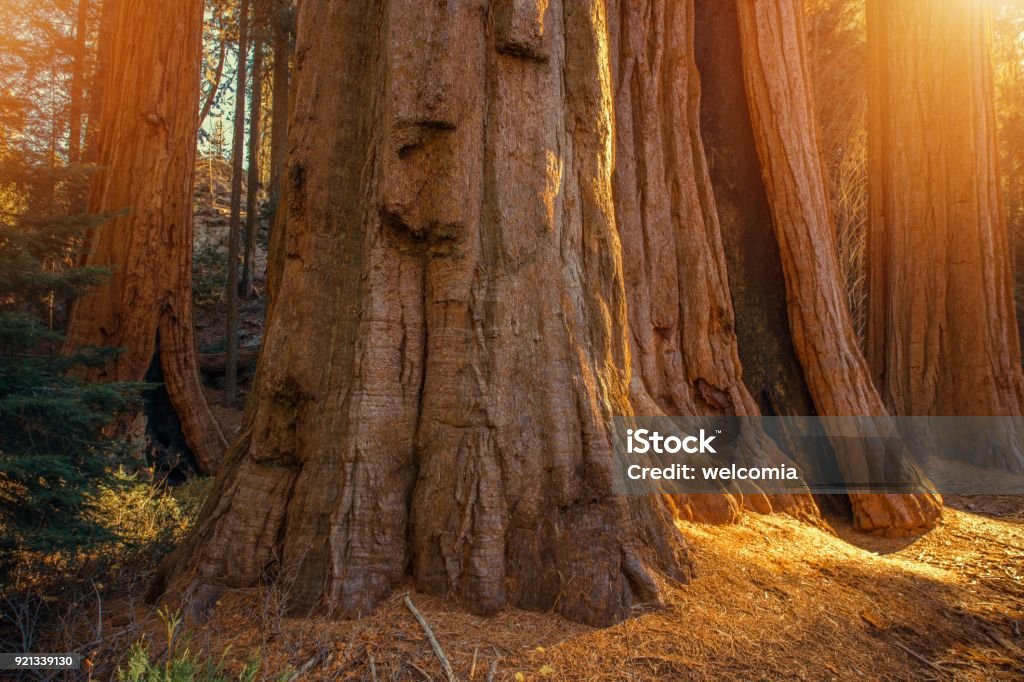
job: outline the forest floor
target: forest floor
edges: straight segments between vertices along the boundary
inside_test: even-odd
[[[1024,679],[1024,497],[953,499],[938,528],[920,538],[899,540],[867,536],[832,518],[834,533],[781,516],[748,515],[737,525],[719,526],[685,523],[680,526],[693,551],[699,575],[690,585],[668,586],[664,606],[644,610],[622,624],[602,629],[589,628],[552,615],[509,610],[493,617],[473,616],[447,601],[416,593],[412,585],[398,591],[369,616],[355,622],[282,616],[286,595],[255,589],[229,591],[223,596],[208,622],[188,632],[189,647],[224,661],[225,669],[237,671],[255,657],[270,679],[296,679],[288,671],[310,680],[442,680],[444,676],[425,634],[403,602],[406,591],[428,621],[460,680],[486,680],[493,667],[494,680],[865,679]],[[105,619],[122,633],[109,651],[125,651],[131,639],[147,633],[157,650],[166,637],[158,611],[126,596],[105,603]],[[97,657],[98,670],[116,665]]]

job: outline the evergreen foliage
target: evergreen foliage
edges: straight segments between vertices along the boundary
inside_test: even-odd
[[[104,436],[104,432],[141,386],[88,383],[76,377],[76,370],[106,362],[117,349],[84,348],[67,355],[61,353],[62,335],[52,327],[60,306],[109,274],[100,269],[75,266],[73,257],[87,230],[97,227],[103,217],[62,213],[57,202],[46,198],[82,179],[77,169],[32,166],[18,160],[0,161],[0,194],[4,195],[0,212],[0,577],[18,561],[18,553],[69,550],[96,539],[97,526],[89,521],[90,499],[106,480],[122,449]]]

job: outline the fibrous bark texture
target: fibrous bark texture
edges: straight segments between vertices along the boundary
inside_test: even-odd
[[[988,13],[982,1],[886,0],[868,2],[870,73],[870,170],[871,182],[869,358],[886,403],[899,415],[1020,415],[1024,406],[1024,381],[1012,289],[1013,281],[1007,232],[1000,199]]]
[[[794,349],[789,327],[785,283],[770,209],[763,182],[747,104],[735,3],[731,0],[696,0],[696,59],[701,78],[700,128],[727,262],[744,378],[763,415],[814,415],[814,407]]]
[[[632,402],[638,414],[757,416],[760,410],[743,382],[729,282],[717,212],[700,133],[700,82],[694,59],[694,14],[692,1],[626,0],[611,3],[617,17],[612,34],[615,87],[616,154],[614,180],[617,223],[622,244],[633,356]],[[743,505],[744,499],[724,500],[709,496],[689,496],[674,500],[684,517],[729,520]],[[768,498],[746,496],[745,505],[765,512],[773,506],[816,516],[815,506],[808,495],[799,501],[788,497]],[[750,451],[775,459],[781,454],[762,431],[744,434]]]
[[[419,589],[461,600],[470,609],[486,613],[511,605],[560,613],[593,624],[624,619],[633,604],[656,598],[658,573],[685,580],[690,572],[685,546],[661,497],[624,498],[611,494],[610,417],[629,413],[630,356],[620,246],[612,197],[613,109],[606,4],[596,0],[509,0],[430,3],[305,0],[300,9],[296,55],[296,95],[288,165],[284,264],[246,422],[191,541],[165,564],[162,580],[208,594],[219,585],[252,585],[268,573],[288,582],[292,609],[364,614],[411,572]]]
[[[843,296],[817,142],[810,90],[807,78],[799,2],[778,2],[697,0],[700,67],[708,91],[702,113],[713,184],[718,202],[736,304],[747,327],[739,329],[741,356],[754,366],[753,379],[762,408],[772,414],[885,415],[884,410],[855,339]],[[863,529],[896,534],[930,528],[939,513],[938,499],[928,495],[912,497],[853,495],[851,499],[856,523]],[[837,448],[840,465],[850,473],[859,472],[880,455]]]
[[[737,0],[737,6],[749,109],[786,282],[789,319],[794,346],[818,414],[832,416],[886,416],[886,411],[857,342],[845,300],[821,163],[803,40],[802,7],[799,0]],[[936,495],[850,495],[857,526],[890,533],[916,532],[933,526],[941,512],[941,499]],[[847,473],[864,468],[883,458],[873,452],[854,449],[834,441],[841,465]]]
[[[188,444],[203,471],[214,470],[227,445],[202,393],[195,355],[191,308],[192,205],[197,110],[202,23],[202,0],[158,4],[141,0],[120,0],[112,10],[103,87],[104,96],[96,153],[99,168],[91,182],[89,212],[96,213],[126,212],[100,227],[91,241],[85,264],[112,269],[109,281],[75,302],[70,318],[66,342],[70,349],[88,345],[120,347],[124,351],[104,367],[88,370],[90,380],[125,382],[143,381],[157,353],[166,388]]]

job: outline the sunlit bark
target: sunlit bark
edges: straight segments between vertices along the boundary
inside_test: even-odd
[[[884,399],[896,413],[914,415],[1020,415],[1024,406],[1024,381],[1013,296],[1013,281],[1006,225],[1000,200],[988,9],[981,0],[883,0],[868,2],[870,78],[870,165],[871,187],[869,356]],[[1024,469],[1018,442],[1018,457],[1001,463]]]
[[[195,148],[202,22],[202,1],[156,4],[142,0],[119,0],[112,11],[103,87],[104,97],[96,152],[99,169],[92,179],[88,209],[94,213],[126,212],[97,229],[86,257],[86,265],[111,268],[110,281],[74,303],[66,339],[69,349],[87,345],[120,347],[123,352],[108,364],[88,371],[91,380],[126,382],[142,381],[157,357],[166,388],[187,441],[202,470],[213,471],[227,446],[202,392],[195,356],[191,307],[192,206]]]

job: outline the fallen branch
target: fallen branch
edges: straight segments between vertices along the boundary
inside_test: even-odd
[[[404,597],[404,601],[407,607],[414,616],[427,636],[433,650],[440,662],[448,682],[457,682],[457,678],[441,646],[426,620],[414,605],[407,594]]]
[[[308,672],[316,663],[322,659],[324,652],[321,648],[311,657],[294,673],[289,678],[289,682],[295,682]]]
[[[897,640],[893,640],[893,643],[907,653],[922,663],[935,670],[944,674],[949,674],[950,671],[935,663],[920,654],[919,654]]]
[[[409,665],[421,675],[426,682],[433,682],[433,679],[431,675],[420,667],[411,661],[408,661],[408,665]]]

